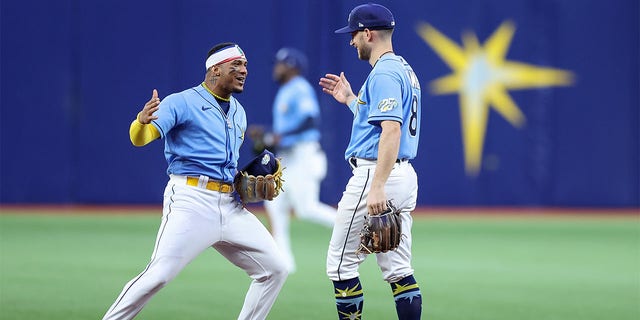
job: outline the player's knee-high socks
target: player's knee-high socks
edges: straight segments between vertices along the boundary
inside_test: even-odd
[[[338,315],[338,319],[351,319],[360,320],[362,316],[363,300],[364,300],[363,293],[359,278],[342,281],[333,281],[335,292],[336,303]]]
[[[420,290],[416,281],[412,275],[399,280],[401,281],[390,283],[396,306],[397,314],[399,320],[419,320],[421,316],[422,306],[422,299]]]

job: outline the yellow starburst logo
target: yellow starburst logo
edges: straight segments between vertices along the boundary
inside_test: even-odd
[[[573,73],[564,70],[534,66],[529,64],[506,60],[506,55],[515,31],[513,23],[506,20],[481,46],[475,34],[471,32],[463,33],[463,47],[461,47],[427,23],[418,24],[417,32],[423,39],[452,70],[452,74],[439,78],[430,83],[431,91],[436,94],[447,94],[458,93],[461,112],[461,121],[466,173],[476,176],[480,171],[484,140],[487,124],[489,108],[493,108],[497,112],[515,127],[522,127],[526,121],[524,115],[509,95],[508,90],[571,85],[573,81]]]
[[[357,285],[352,288],[347,287],[343,290],[341,289],[335,288],[336,293],[335,296],[339,298],[342,297],[349,297],[361,295],[363,294],[363,291],[357,287]]]

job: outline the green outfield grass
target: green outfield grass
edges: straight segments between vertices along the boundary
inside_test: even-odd
[[[423,319],[444,320],[486,320],[601,319],[630,320],[640,319],[640,221],[637,216],[607,218],[599,215],[557,217],[529,215],[468,216],[426,215],[416,217],[414,227],[414,265],[424,298]],[[0,319],[45,319],[49,320],[100,319],[127,281],[143,269],[149,259],[160,220],[159,214],[109,214],[105,213],[43,214],[5,211],[0,216]],[[153,298],[137,319],[236,319],[249,281],[244,273],[211,250],[196,259],[172,282]],[[268,319],[336,319],[332,285],[325,275],[325,255],[330,233],[329,229],[305,222],[293,221],[293,243],[299,270],[290,276]],[[382,281],[373,256],[361,266],[361,279],[365,293],[364,319],[396,319],[389,287]]]

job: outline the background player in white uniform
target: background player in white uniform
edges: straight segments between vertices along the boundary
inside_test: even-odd
[[[421,92],[419,83],[410,65],[401,57],[394,54],[391,39],[395,23],[392,13],[381,5],[369,3],[354,8],[350,13],[347,26],[336,31],[336,33],[351,33],[350,45],[357,49],[359,59],[367,61],[373,68],[356,97],[352,91],[349,83],[344,75],[328,74],[319,80],[323,91],[331,95],[339,102],[346,104],[354,115],[351,137],[345,156],[354,171],[338,205],[338,214],[328,251],[327,264],[327,273],[334,285],[339,319],[360,319],[364,302],[362,287],[359,280],[358,267],[368,255],[355,253],[360,243],[359,235],[366,214],[381,214],[386,208],[386,200],[390,199],[401,212],[402,228],[402,239],[398,250],[375,254],[384,279],[390,283],[399,319],[420,319],[422,298],[411,264],[411,211],[415,209],[417,197],[417,175],[409,161],[416,156],[420,129],[420,114]]]
[[[287,273],[280,253],[272,237],[260,221],[234,198],[232,181],[236,173],[239,151],[247,124],[245,111],[239,102],[231,94],[243,92],[247,71],[247,62],[244,52],[235,43],[222,43],[212,48],[207,55],[205,81],[200,85],[168,96],[160,103],[155,89],[152,97],[131,125],[130,134],[133,145],[141,146],[159,138],[165,139],[165,154],[170,178],[164,193],[163,215],[151,260],[145,269],[128,283],[102,319],[130,319],[138,314],[151,297],[175,277],[186,265],[207,248],[213,247],[232,263],[245,271],[252,279],[238,319],[265,319],[286,279]],[[211,296],[212,306],[215,307],[215,296]],[[217,308],[227,308],[220,304]]]
[[[264,202],[269,219],[272,234],[281,249],[290,273],[294,272],[296,267],[290,240],[290,214],[291,210],[299,218],[332,227],[336,216],[336,209],[319,201],[321,183],[327,173],[327,163],[326,156],[320,145],[320,133],[318,126],[320,115],[319,104],[314,89],[302,75],[307,65],[307,58],[302,52],[294,48],[284,47],[276,53],[273,71],[273,77],[280,85],[273,103],[273,132],[264,134],[262,127],[250,127],[254,140],[268,140],[267,146],[281,158],[284,167],[283,178],[286,184],[284,192],[272,201]],[[261,146],[254,149],[261,151]]]

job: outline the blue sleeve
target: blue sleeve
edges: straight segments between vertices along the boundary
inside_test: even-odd
[[[384,120],[391,120],[399,122],[401,125],[403,122],[402,99],[402,87],[400,79],[389,73],[381,73],[376,75],[369,80],[370,105],[368,122],[375,125],[379,125],[380,122]]]
[[[357,96],[348,106],[348,107],[354,115],[356,114],[358,101],[359,99]]]

